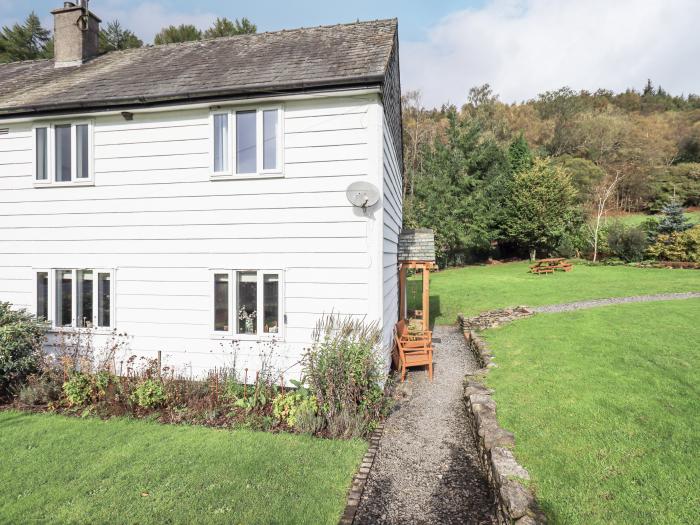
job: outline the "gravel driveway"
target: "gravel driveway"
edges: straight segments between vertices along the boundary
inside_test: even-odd
[[[430,383],[424,370],[418,368],[409,370],[407,382],[401,388],[406,395],[386,421],[383,436],[354,523],[369,524],[427,523],[452,524],[495,524],[490,489],[480,467],[462,403],[462,384],[465,374],[476,371],[478,367],[466,347],[463,336],[456,327],[435,327],[434,336],[442,340],[435,344],[434,362],[434,381]]]

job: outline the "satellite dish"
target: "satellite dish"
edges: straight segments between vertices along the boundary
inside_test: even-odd
[[[379,196],[378,189],[371,183],[362,181],[358,181],[349,185],[346,191],[346,195],[349,202],[356,207],[361,207],[363,211],[377,203]]]

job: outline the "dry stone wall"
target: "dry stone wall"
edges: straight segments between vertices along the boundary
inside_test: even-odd
[[[478,448],[480,462],[493,490],[499,525],[536,525],[546,523],[546,519],[539,507],[533,492],[524,484],[530,479],[529,472],[516,461],[512,451],[516,440],[513,434],[499,426],[496,415],[496,403],[492,396],[493,391],[473,378],[466,378],[464,388],[464,400],[473,436]],[[495,326],[491,322],[500,324],[507,319],[511,320],[532,315],[527,309],[520,307],[514,309],[502,310],[490,316],[485,314],[477,318],[466,320],[460,313],[459,322],[464,332],[467,344],[481,367],[486,369],[494,367],[493,357],[486,344],[470,327],[475,326]]]

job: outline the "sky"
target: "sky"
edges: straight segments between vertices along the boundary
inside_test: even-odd
[[[643,88],[648,78],[673,94],[700,93],[700,33],[696,27],[700,16],[700,0],[355,0],[343,2],[301,0],[297,1],[181,0],[91,0],[89,8],[105,21],[117,19],[149,44],[160,28],[172,24],[190,23],[206,29],[217,16],[232,18],[248,17],[263,31],[393,17],[399,18],[401,77],[403,91],[420,90],[425,107],[465,103],[469,87],[488,83],[504,102],[514,102],[536,98],[538,93],[566,86],[579,90]],[[50,10],[63,4],[61,0],[0,0],[0,25],[7,25],[23,19],[33,9],[48,28],[52,26]]]

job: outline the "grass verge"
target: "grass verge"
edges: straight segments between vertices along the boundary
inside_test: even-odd
[[[531,472],[540,501],[554,523],[578,524],[639,523],[700,523],[700,346],[700,300],[689,300],[622,305],[562,314],[543,314],[484,332],[499,365],[488,374],[488,384],[494,388],[500,423],[516,434],[516,457]]]
[[[347,489],[367,447],[364,441],[326,440],[299,435],[263,433],[243,430],[229,431],[197,427],[166,425],[127,419],[98,420],[4,411],[0,415],[0,523],[48,522],[59,523],[337,523],[345,505]]]

